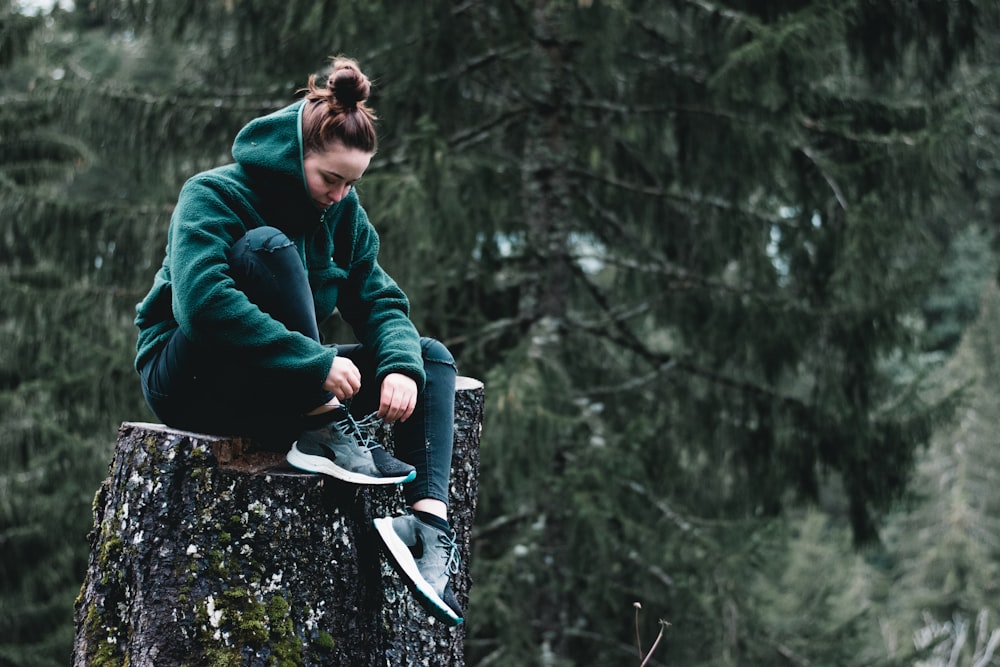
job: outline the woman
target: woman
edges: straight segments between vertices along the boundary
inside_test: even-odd
[[[462,613],[449,582],[458,567],[454,537],[447,520],[456,369],[451,353],[438,341],[420,337],[410,320],[408,298],[378,264],[379,238],[361,206],[354,188],[376,151],[375,114],[365,105],[372,85],[353,60],[336,57],[324,87],[311,75],[303,100],[250,122],[239,133],[232,148],[235,162],[194,176],[182,188],[170,223],[165,257],[150,292],[137,307],[138,338],[136,364],[148,406],[168,426],[207,433],[249,436],[272,448],[282,448],[291,466],[358,484],[402,484],[410,510],[405,516],[375,520],[390,560],[430,613],[450,624],[462,623]],[[358,344],[326,346],[321,343],[318,325],[336,309],[354,330]],[[369,418],[395,424],[396,459],[365,435]],[[373,413],[359,424],[353,415]]]

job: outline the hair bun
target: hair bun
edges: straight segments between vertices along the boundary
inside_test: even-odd
[[[366,100],[370,94],[371,84],[369,80],[360,70],[354,62],[348,59],[337,59],[334,63],[334,68],[328,77],[327,86],[331,91],[333,96],[342,109],[347,110],[353,109]]]
[[[375,124],[376,115],[366,104],[373,84],[362,72],[357,62],[347,57],[339,56],[331,59],[332,66],[325,76],[325,86],[317,85],[322,75],[316,73],[309,76],[301,125],[303,150],[307,153],[327,151],[334,144],[372,154],[376,151],[377,141]]]

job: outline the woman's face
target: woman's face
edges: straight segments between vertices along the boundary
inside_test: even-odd
[[[367,168],[373,155],[360,150],[347,148],[337,142],[323,152],[313,152],[306,155],[303,162],[307,189],[314,204],[321,210],[341,200],[361,177]]]

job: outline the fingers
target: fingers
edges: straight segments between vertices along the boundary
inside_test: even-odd
[[[418,392],[416,381],[408,376],[398,373],[390,373],[382,380],[378,416],[388,423],[407,420],[415,410]],[[359,369],[350,359],[335,357],[324,386],[329,391],[339,400],[345,400],[351,398],[361,389],[361,375]]]
[[[397,421],[406,421],[412,414],[416,406],[417,392],[416,384],[410,377],[399,374],[388,374],[382,383],[378,416],[388,423],[393,423]]]
[[[400,393],[392,393],[387,396],[384,390],[378,413],[381,418],[388,423],[393,423],[397,421],[406,421],[412,414],[415,408],[416,403],[415,398],[411,399]]]
[[[361,373],[355,364],[349,359],[337,356],[334,360],[327,377],[324,387],[340,400],[345,400],[353,396],[361,389]]]
[[[344,382],[333,384],[330,390],[338,400],[343,401],[351,398],[357,393],[358,388],[352,384]]]

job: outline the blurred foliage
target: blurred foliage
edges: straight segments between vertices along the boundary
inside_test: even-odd
[[[970,374],[990,367],[991,300],[979,300],[996,267],[997,171],[997,8],[987,0],[950,2],[618,0],[382,3],[100,0],[30,18],[0,0],[0,439],[0,665],[64,665],[72,637],[72,600],[82,578],[91,498],[106,468],[119,422],[150,419],[132,369],[134,309],[160,261],[172,203],[185,177],[226,160],[233,135],[248,119],[287,103],[332,53],[353,55],[376,83],[372,102],[380,117],[380,150],[358,191],[383,239],[383,264],[410,294],[418,327],[453,348],[463,373],[486,380],[488,401],[468,629],[469,665],[639,664],[635,636],[656,637],[658,616],[672,623],[650,664],[929,664],[948,637],[989,637],[998,552],[984,484],[998,473],[986,436],[997,422],[992,386]],[[975,406],[977,449],[951,430],[970,419]],[[348,333],[333,321],[323,328],[335,339]],[[633,602],[645,609],[636,629]]]
[[[933,628],[939,634],[944,624],[953,624],[947,641],[962,657],[960,664],[989,664],[971,656],[978,649],[970,637],[967,647],[955,646],[961,624],[974,629],[979,616],[990,632],[1000,624],[1000,497],[997,479],[1000,472],[1000,453],[996,446],[997,425],[1000,420],[1000,342],[996,334],[1000,319],[1000,291],[992,281],[983,292],[981,316],[966,334],[944,373],[948,383],[964,383],[971,387],[950,427],[939,429],[919,466],[907,502],[893,515],[887,527],[885,543],[894,565],[892,594],[887,599],[893,624],[887,626],[900,640],[915,627]]]

